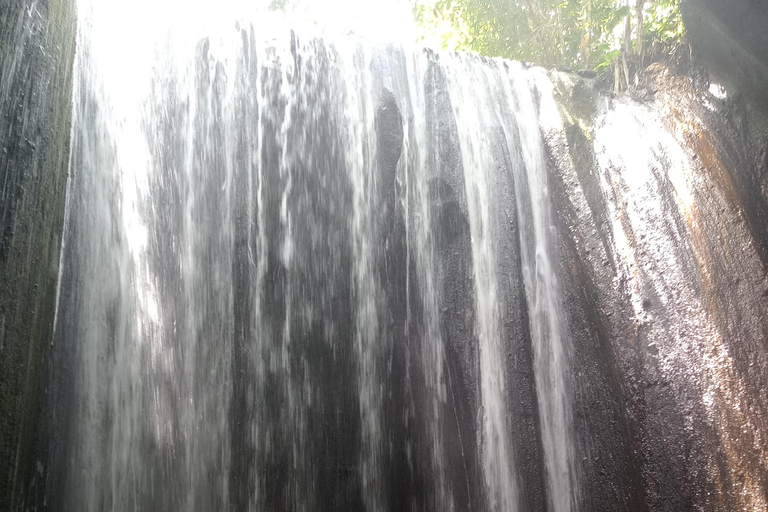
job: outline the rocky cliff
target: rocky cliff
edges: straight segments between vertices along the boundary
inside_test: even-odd
[[[11,0],[0,5],[0,510],[24,510],[41,490],[45,455],[39,441],[45,426],[42,421],[48,373],[48,357],[51,340],[65,203],[70,127],[72,68],[75,50],[75,20],[74,3],[66,0]]]

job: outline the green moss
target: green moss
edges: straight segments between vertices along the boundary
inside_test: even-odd
[[[0,156],[0,171],[7,177],[2,208],[9,213],[2,220],[2,250],[0,254],[0,399],[0,511],[25,510],[42,490],[38,461],[44,461],[40,433],[48,371],[48,359],[55,303],[57,270],[64,211],[71,113],[72,69],[75,47],[75,19],[74,2],[67,0],[52,0],[34,3],[28,0],[14,0],[0,12],[0,61],[7,72],[3,77],[2,90],[7,91],[0,100],[0,134],[3,152]],[[22,58],[16,62],[12,61],[19,50]],[[16,23],[24,15],[24,24]]]

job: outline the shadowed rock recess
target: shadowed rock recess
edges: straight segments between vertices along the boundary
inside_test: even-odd
[[[55,226],[64,226],[59,269],[57,248],[44,271],[53,284],[44,291],[17,290],[8,300],[36,293],[51,315],[35,322],[50,346],[50,385],[35,409],[46,427],[25,433],[42,447],[14,467],[26,468],[29,492],[13,483],[2,510],[374,511],[595,511],[766,510],[768,506],[768,171],[759,143],[759,117],[738,101],[717,99],[659,65],[651,66],[633,92],[618,96],[599,91],[589,79],[501,60],[373,45],[351,38],[326,39],[245,23],[193,37],[170,30],[136,60],[109,52],[120,33],[96,7],[80,11],[73,90],[71,140],[66,216],[60,200]],[[24,418],[4,400],[23,395],[24,386],[3,393],[2,421]]]
[[[754,104],[760,107],[764,114],[768,113],[768,91],[765,86],[768,76],[768,3],[752,0],[732,0],[725,2],[714,0],[681,0],[681,10],[690,42],[697,58],[706,64],[715,81],[736,89],[748,96]]]

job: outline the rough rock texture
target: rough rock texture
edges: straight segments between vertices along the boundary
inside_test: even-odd
[[[604,225],[606,215],[597,181],[597,164],[591,144],[577,126],[565,124],[564,136],[561,140],[550,139],[550,162],[562,160],[564,151],[571,155],[573,168],[552,178],[552,190],[561,234],[559,247],[564,294],[573,346],[572,360],[575,385],[575,427],[578,432],[581,494],[580,510],[646,510],[641,497],[642,482],[632,440],[632,426],[627,420],[625,405],[617,392],[626,376],[616,362],[622,355],[611,350],[612,346],[624,347],[626,340],[626,331],[611,329],[612,316],[629,317],[628,303],[608,280],[611,267],[610,255],[603,250],[605,233],[592,232],[583,238],[574,238],[566,226],[578,229],[582,223]],[[586,218],[581,218],[570,203],[572,194],[589,205],[590,213]],[[587,91],[587,87],[581,82],[572,91],[575,99]],[[595,286],[595,281],[604,284],[603,288]]]
[[[61,235],[63,222],[70,127],[72,69],[75,41],[74,2],[66,0],[8,0],[0,5],[0,510],[25,510],[34,494],[38,492],[45,470],[38,443],[48,367],[47,358],[51,338]]]
[[[158,66],[142,127],[148,148],[147,200],[140,211],[121,195],[119,162],[132,148],[116,129],[101,90],[86,71],[78,78],[70,212],[49,397],[50,453],[36,453],[47,349],[52,324],[65,176],[72,39],[72,6],[52,2],[2,11],[18,60],[3,53],[3,119],[0,329],[1,506],[22,510],[37,500],[47,472],[45,509],[258,510],[493,510],[488,440],[482,437],[491,405],[511,415],[501,434],[512,444],[520,510],[545,510],[554,500],[544,445],[532,337],[536,324],[524,281],[531,218],[515,213],[514,204],[532,202],[512,171],[524,163],[524,135],[543,133],[547,162],[544,186],[553,211],[555,251],[542,244],[562,292],[573,430],[577,511],[765,510],[768,505],[768,200],[768,156],[761,134],[767,120],[737,100],[720,101],[659,66],[650,68],[637,88],[617,98],[598,91],[590,80],[552,72],[556,106],[543,71],[472,57],[462,57],[377,48],[368,67],[362,53],[291,35],[289,50],[257,48],[255,29],[241,31],[235,68],[226,68],[203,39],[198,45],[190,77],[174,76],[174,66]],[[499,322],[499,397],[484,395],[480,322],[481,271],[494,271]],[[498,262],[483,268],[472,189],[489,175],[488,225]],[[461,90],[470,82],[478,104],[499,117],[462,117]],[[537,112],[530,124],[502,122],[504,111],[524,104]],[[147,236],[138,258],[124,219],[143,221]],[[467,133],[486,150],[480,159],[465,151]],[[504,97],[511,76],[527,85]],[[527,99],[529,80],[537,81],[535,102]]]
[[[720,101],[692,87],[690,78],[673,77],[658,64],[647,71],[643,84],[645,102],[623,97],[612,99],[599,96],[587,81],[553,73],[564,127],[547,130],[551,172],[563,246],[561,252],[569,292],[569,317],[586,356],[575,364],[581,386],[576,397],[594,457],[584,459],[583,491],[587,510],[763,510],[768,502],[768,404],[764,391],[768,385],[768,283],[765,272],[765,198],[756,182],[766,172],[740,104]]]
[[[724,85],[730,95],[742,93],[745,99],[728,104],[725,115],[731,119],[727,129],[732,137],[748,138],[747,143],[754,156],[749,155],[748,161],[734,161],[732,168],[741,175],[736,180],[736,186],[744,193],[754,195],[743,204],[748,211],[753,229],[760,225],[768,229],[765,217],[760,221],[756,221],[754,193],[768,198],[768,127],[768,28],[768,3],[751,0],[733,0],[726,2],[714,0],[682,0],[681,7],[683,18],[696,62],[704,65],[713,82]],[[762,245],[765,251],[765,239],[763,234]]]

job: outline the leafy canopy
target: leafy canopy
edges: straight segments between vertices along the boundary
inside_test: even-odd
[[[649,2],[630,0],[416,0],[414,11],[423,41],[438,44],[445,49],[466,50],[489,56],[496,56],[548,65],[556,65],[577,68],[601,69],[608,66],[624,46],[625,51],[636,51],[642,57],[644,47],[652,52],[679,43],[684,33],[677,0],[658,0]]]

